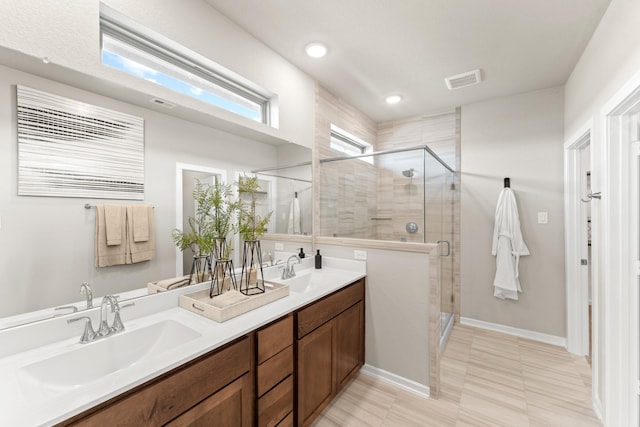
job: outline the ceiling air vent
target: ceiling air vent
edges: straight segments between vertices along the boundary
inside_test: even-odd
[[[162,106],[166,108],[171,109],[175,107],[175,104],[173,104],[169,102],[159,98],[152,98],[151,101],[153,103]]]
[[[475,70],[456,75],[445,78],[445,82],[449,90],[457,89],[473,85],[480,83],[482,79],[480,69]]]

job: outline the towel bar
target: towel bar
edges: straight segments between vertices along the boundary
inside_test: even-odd
[[[87,209],[95,209],[96,207],[96,205],[92,205],[87,203],[87,204],[84,205],[84,208]],[[155,206],[153,206],[151,207],[155,209]]]

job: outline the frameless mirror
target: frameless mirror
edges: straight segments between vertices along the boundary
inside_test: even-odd
[[[129,204],[122,200],[85,200],[61,198],[21,197],[16,195],[10,182],[0,187],[0,198],[7,201],[2,213],[3,227],[0,234],[0,266],[5,278],[0,305],[0,329],[73,313],[87,308],[85,295],[80,293],[80,284],[87,280],[92,287],[95,307],[105,294],[116,294],[123,300],[148,295],[147,283],[189,274],[193,261],[193,253],[188,250],[182,251],[171,241],[170,231],[175,228],[185,229],[197,206],[192,196],[195,179],[211,184],[215,178],[233,184],[242,173],[233,171],[233,164],[228,161],[225,169],[212,168],[208,166],[174,163],[175,170],[154,173],[154,178],[171,188],[175,178],[176,191],[163,191],[161,199],[154,197],[157,259],[151,265],[145,263],[105,268],[97,268],[93,266],[96,205],[102,203]],[[258,195],[265,210],[274,211],[267,232],[272,235],[287,234],[291,226],[291,236],[310,240],[312,230],[311,149],[290,144],[266,146],[265,150],[272,154],[260,163],[290,166],[280,170],[278,166],[256,173],[265,189]],[[240,267],[239,242],[235,241],[234,248],[235,264]],[[291,217],[291,207],[297,191],[299,206]],[[237,153],[236,165],[247,154]],[[175,264],[160,261],[175,258]],[[88,203],[92,206],[88,210],[83,206]]]
[[[266,212],[272,212],[266,236],[267,239],[282,238],[286,235],[287,240],[310,241],[313,231],[313,199],[311,153],[310,149],[292,144],[288,144],[278,147],[278,163],[272,167],[258,169],[250,171],[257,176],[261,187],[261,208]]]

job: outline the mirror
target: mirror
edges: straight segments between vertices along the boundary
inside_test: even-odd
[[[171,237],[172,229],[181,227],[182,220],[189,215],[182,196],[178,199],[176,186],[187,181],[181,175],[190,169],[183,166],[178,179],[177,164],[198,165],[193,171],[225,175],[228,182],[233,182],[238,171],[269,169],[281,165],[311,161],[311,150],[288,143],[273,145],[230,134],[176,117],[109,98],[7,67],[0,67],[0,90],[4,104],[0,112],[0,121],[8,137],[0,147],[0,290],[0,329],[71,313],[86,308],[85,298],[80,292],[80,284],[87,281],[91,285],[95,306],[105,294],[119,295],[121,300],[147,295],[147,283],[176,276],[191,264],[190,255],[178,251]],[[17,162],[16,85],[24,85],[89,104],[106,107],[143,118],[145,131],[145,196],[143,202],[136,201],[78,198],[17,196]],[[154,206],[155,254],[152,260],[135,264],[98,268],[94,266],[94,253],[96,209],[85,209],[85,204],[95,205],[106,203],[129,205],[142,203]],[[310,220],[303,232],[311,233]],[[310,182],[306,182],[307,193],[311,193]],[[287,184],[275,183],[283,189]],[[311,206],[303,208],[311,214]]]
[[[258,178],[265,195],[265,210],[273,212],[265,238],[273,239],[285,234],[290,237],[297,236],[301,242],[309,239],[313,233],[313,202],[312,179],[311,150],[305,147],[290,144],[278,147],[278,164],[273,167],[251,170]]]

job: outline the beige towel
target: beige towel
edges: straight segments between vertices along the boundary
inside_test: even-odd
[[[105,205],[99,204],[96,208],[95,244],[95,267],[104,267],[114,265],[126,264],[127,245],[126,230],[126,216],[121,216],[120,219],[122,225],[120,239],[122,244],[109,246],[107,243],[107,231],[105,217]],[[126,215],[126,210],[123,209],[121,214]]]
[[[155,255],[155,249],[153,215],[153,208],[150,206],[146,206],[148,222],[148,230],[149,237],[146,242],[135,242],[133,230],[134,230],[133,217],[133,206],[129,205],[126,209],[127,233],[126,237],[128,245],[128,250],[126,259],[126,263],[129,264],[137,263],[151,260]]]
[[[135,243],[143,242],[147,242],[149,239],[149,222],[148,218],[150,213],[149,207],[146,205],[133,205],[133,238]]]
[[[148,282],[151,284],[167,290],[184,286],[189,284],[189,275],[184,275],[186,276],[181,276],[173,278],[165,279],[153,282]]]
[[[119,245],[126,241],[122,238],[123,230],[126,225],[124,220],[125,206],[118,205],[104,204],[104,213],[106,232],[106,244],[109,246]]]

